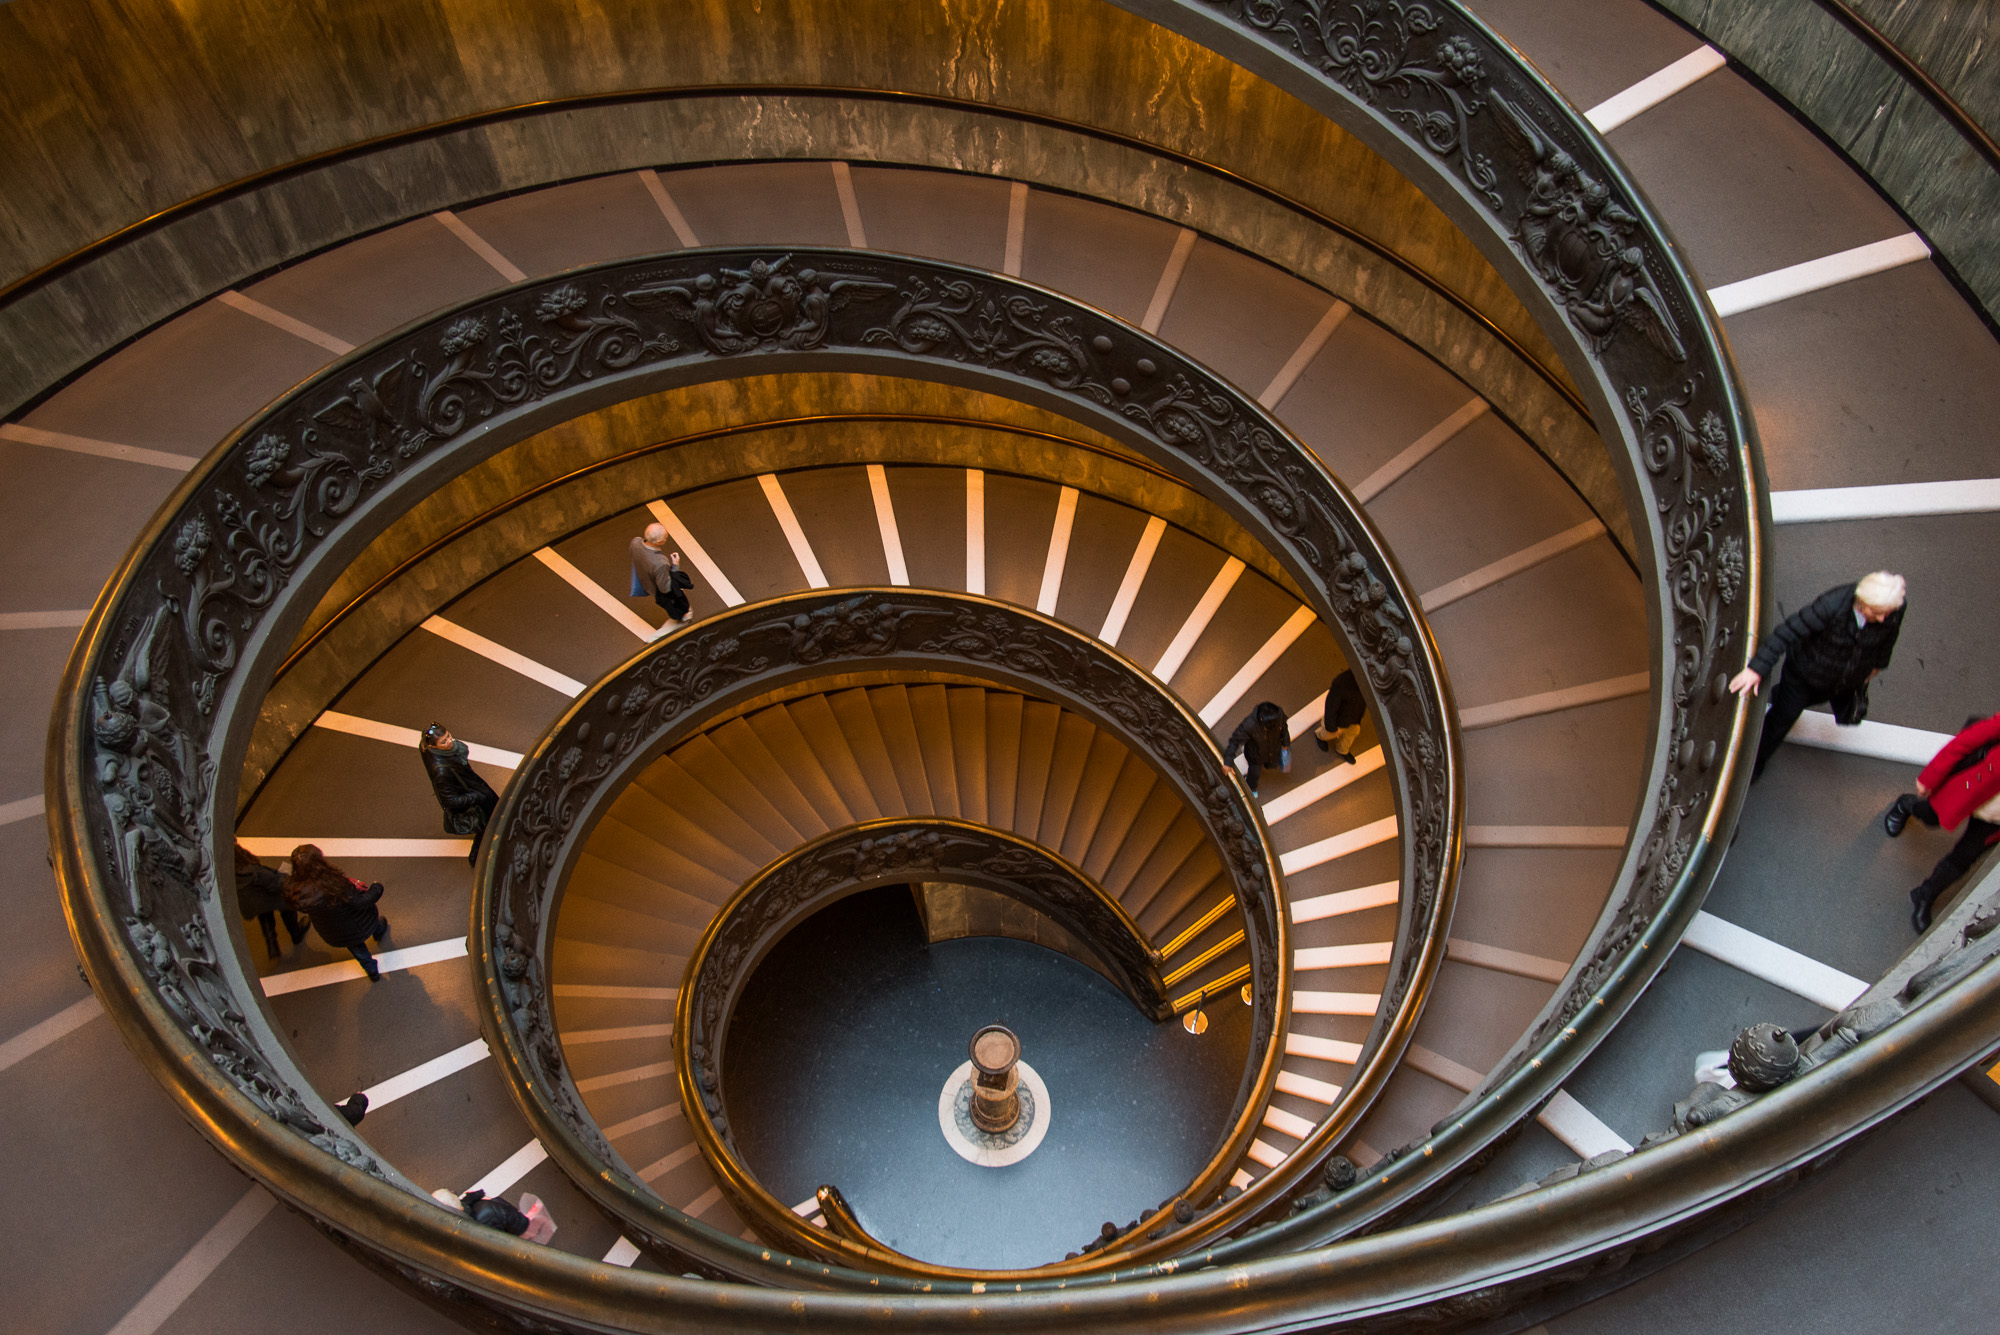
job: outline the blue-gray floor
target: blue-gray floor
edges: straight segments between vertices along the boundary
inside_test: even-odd
[[[1096,1235],[1104,1221],[1122,1225],[1176,1193],[1211,1156],[1242,1076],[1249,1012],[1234,1000],[1211,1006],[1212,1026],[1198,1039],[1173,1022],[1157,1026],[1100,975],[1070,958],[1031,943],[990,937],[926,944],[907,890],[898,887],[850,897],[800,926],[764,959],[740,1001],[725,1053],[725,1093],[739,1149],[762,1181],[786,1203],[805,1201],[823,1182],[838,1185],[865,1226],[886,1244],[926,1261],[989,1268],[1029,1266],[1055,1261]],[[1042,1145],[1017,1165],[985,1169],[959,1158],[941,1134],[936,1106],[947,1076],[963,1061],[973,1031],[995,1021],[1013,1028],[1050,1092],[1050,1128]]]

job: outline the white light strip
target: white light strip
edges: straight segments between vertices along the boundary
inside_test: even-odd
[[[1078,501],[1077,488],[1063,485],[1059,492],[1058,502],[1045,562],[1045,569],[1035,609],[1045,616],[1053,616],[1057,607],[1070,544]]]
[[[0,440],[110,458],[186,472],[200,460],[193,456],[102,441],[10,422],[0,424]]]
[[[1115,647],[1125,627],[1166,528],[1166,520],[1150,515],[1139,539],[1108,613],[1099,637],[1106,645]]]
[[[573,699],[584,691],[585,684],[541,663],[439,616],[431,616],[421,623],[422,628],[437,636]]]
[[[892,499],[887,483],[885,469],[880,464],[868,464],[866,469],[890,581],[895,586],[907,586],[910,582]]]
[[[1361,1044],[1288,1032],[1285,1041],[1286,1055],[1349,1065],[1357,1063],[1361,1053]]]
[[[1662,102],[1726,65],[1726,57],[1712,46],[1705,45],[1588,110],[1584,116],[1599,133],[1606,133]]]
[[[818,559],[806,537],[779,479],[774,473],[758,475],[758,482],[797,562],[810,588],[828,588],[829,584]]]
[[[1372,1016],[1380,1004],[1380,995],[1363,993],[1295,990],[1293,994],[1293,1011],[1303,1014],[1360,1016]]]
[[[481,1038],[450,1051],[362,1091],[367,1096],[370,1113],[467,1068],[486,1058],[490,1053],[485,1040]]]
[[[273,997],[343,982],[363,980],[367,975],[357,960],[347,960],[329,964],[262,976],[259,981],[264,996]],[[380,972],[386,973],[464,957],[468,954],[467,938],[453,939],[375,953],[374,958]]]
[[[84,625],[90,614],[89,609],[51,611],[0,613],[0,630],[31,630],[61,628],[76,628]]]
[[[1294,971],[1300,971],[1380,965],[1389,963],[1393,942],[1378,942],[1299,948],[1294,951]]]
[[[500,1196],[514,1187],[521,1179],[547,1159],[547,1152],[537,1138],[523,1146],[469,1188],[466,1192],[481,1191],[489,1198]]]
[[[652,169],[643,169],[637,173],[639,177],[683,247],[694,248],[701,244],[657,172]]]
[[[742,606],[745,600],[698,540],[664,500],[648,501],[648,510],[667,528],[677,547],[728,607]]]
[[[626,1237],[622,1235],[602,1259],[605,1264],[626,1268],[630,1267],[641,1255],[640,1249]]]
[[[0,805],[0,827],[45,815],[46,803],[44,794],[36,794],[29,797],[12,800]]]
[[[1261,407],[1272,409],[1281,401],[1351,311],[1351,305],[1343,300],[1335,300],[1257,399]]]
[[[1629,834],[1628,827],[1581,826],[1472,825],[1465,828],[1467,847],[1516,848],[1622,848]]]
[[[559,1035],[563,1044],[569,1046],[650,1038],[671,1037],[674,1031],[673,1023],[655,1024],[566,1031]]]
[[[1411,1067],[1462,1092],[1468,1093],[1478,1086],[1482,1078],[1479,1072],[1432,1050],[1412,1043],[1405,1049],[1404,1062]]]
[[[1841,727],[1834,722],[1831,714],[1815,710],[1807,710],[1786,738],[1789,742],[1861,756],[1923,767],[1952,739],[1949,734],[1868,721],[1854,727]]]
[[[1607,531],[1602,522],[1593,518],[1509,556],[1473,571],[1422,595],[1420,602],[1425,613],[1435,612],[1473,594],[1533,568],[1592,540]]]
[[[2000,509],[2000,479],[1969,479],[1963,480],[1771,492],[1773,523],[1784,524],[1991,512]]]
[[[1182,228],[1178,235],[1141,323],[1141,328],[1148,333],[1157,333],[1179,282],[1198,236],[1193,230]]]
[[[1870,984],[1705,911],[1698,911],[1681,939],[1690,947],[1832,1011],[1842,1011],[1867,990]]]
[[[1484,399],[1474,398],[1453,413],[1415,442],[1382,465],[1354,488],[1353,494],[1359,502],[1366,504],[1487,412],[1490,406]]]
[[[571,984],[554,984],[550,990],[552,995],[559,998],[673,1001],[678,997],[678,988],[616,985]]]
[[[1301,606],[1274,632],[1265,643],[1216,694],[1200,712],[1203,723],[1213,728],[1316,620],[1315,615],[1309,607]]]
[[[1273,1105],[1267,1105],[1261,1125],[1297,1140],[1303,1140],[1313,1132],[1316,1123]]]
[[[154,1335],[271,1211],[277,1200],[261,1186],[254,1186],[175,1263],[111,1329],[108,1335]]]
[[[533,552],[536,559],[641,640],[650,642],[665,633],[664,629],[654,627],[553,549],[545,547]]]
[[[1330,1105],[1337,1100],[1341,1092],[1340,1086],[1287,1070],[1281,1070],[1276,1081],[1278,1091],[1315,1102]]]
[[[576,1081],[578,1091],[587,1093],[606,1088],[672,1075],[675,1069],[671,1060],[639,1066]]]
[[[1447,958],[1464,964],[1557,984],[1566,976],[1569,966],[1562,961],[1450,937],[1447,944]]]
[[[1461,730],[1470,731],[1645,693],[1651,687],[1649,674],[1643,672],[1460,710]]]
[[[355,345],[273,308],[235,290],[226,290],[217,296],[216,301],[251,317],[337,355],[344,355],[354,350]]]
[[[526,274],[451,211],[443,209],[432,216],[509,283],[525,282]]]
[[[286,857],[300,844],[314,844],[329,859],[364,857],[399,858],[467,858],[471,850],[471,839],[433,838],[350,838],[303,835],[299,836],[260,836],[238,835],[237,840],[258,857]]]
[[[1285,1152],[1259,1138],[1252,1141],[1246,1153],[1249,1158],[1266,1168],[1273,1168],[1282,1163],[1287,1156]]]
[[[966,592],[981,595],[986,594],[985,527],[985,505],[984,470],[968,468],[966,478]]]
[[[0,1071],[4,1071],[70,1033],[104,1012],[101,1005],[93,995],[79,1000],[0,1044]]]
[[[699,1217],[720,1201],[722,1197],[721,1190],[719,1186],[712,1186],[684,1208],[684,1213],[693,1218]]]
[[[1288,722],[1289,736],[1295,742],[1322,724],[1328,691],[1322,691],[1318,696],[1291,716]]]
[[[1391,815],[1350,830],[1281,854],[1281,867],[1284,874],[1290,875],[1398,837],[1398,819]]]
[[[603,1133],[607,1139],[614,1140],[663,1123],[681,1115],[682,1105],[675,1101],[603,1128]]]
[[[698,1144],[690,1143],[669,1153],[653,1163],[639,1170],[640,1179],[649,1183],[658,1177],[695,1158],[699,1150]]]
[[[1022,269],[1025,229],[1025,218],[1029,189],[1026,183],[1017,181],[1010,184],[1008,213],[1002,272],[1010,276],[1020,276]]]
[[[1378,746],[1358,754],[1353,764],[1333,764],[1308,780],[1265,803],[1262,809],[1267,824],[1274,824],[1340,790],[1357,780],[1381,769],[1385,762],[1382,748]]]
[[[1559,1090],[1535,1119],[1574,1153],[1586,1160],[1611,1151],[1630,1153],[1632,1146],[1565,1091]]]
[[[1920,236],[1912,232],[1709,290],[1708,294],[1718,316],[1727,317],[1928,258],[1932,252]]]
[[[840,205],[849,246],[860,249],[869,248],[852,181],[850,165],[845,161],[837,160],[831,163],[833,178]]]
[[[1154,675],[1163,682],[1169,681],[1180,668],[1245,568],[1244,562],[1233,556],[1227,559],[1154,667]]]
[[[1392,906],[1399,901],[1400,883],[1393,880],[1372,885],[1289,902],[1290,918],[1295,925],[1374,908]]]
[[[421,734],[414,730],[329,710],[322,713],[315,721],[313,726],[415,749],[420,745]],[[468,757],[475,761],[509,769],[518,768],[524,757],[520,753],[468,742]]]

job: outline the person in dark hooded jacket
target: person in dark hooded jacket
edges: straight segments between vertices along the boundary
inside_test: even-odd
[[[468,863],[476,861],[484,830],[498,802],[497,794],[471,766],[467,745],[453,737],[442,725],[433,722],[420,739],[419,750],[434,793],[443,811],[443,826],[448,834],[472,837]]]
[[[234,875],[240,915],[246,921],[254,918],[259,922],[268,951],[274,960],[280,955],[280,949],[275,920],[281,915],[293,945],[301,943],[309,929],[285,900],[285,878],[274,868],[266,866],[239,841],[234,844]]]
[[[390,932],[390,923],[376,908],[385,888],[379,883],[365,885],[325,859],[317,845],[301,844],[291,852],[291,872],[285,887],[285,898],[292,907],[310,917],[314,929],[328,945],[347,948],[372,982],[379,982],[382,974],[368,946],[371,940],[379,944]]]
[[[1258,795],[1261,771],[1270,768],[1283,768],[1289,763],[1289,734],[1288,719],[1282,707],[1274,702],[1266,701],[1258,703],[1231,734],[1224,749],[1224,759],[1236,765],[1248,784],[1253,797]]]

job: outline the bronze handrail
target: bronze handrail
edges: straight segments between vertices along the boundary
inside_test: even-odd
[[[224,183],[124,226],[1,286],[0,305],[24,297],[97,259],[209,207],[231,201],[260,188],[386,149],[546,114],[633,103],[745,96],[815,96],[860,101],[880,101],[964,111],[1047,127],[1137,151],[1223,181],[1349,240],[1435,293],[1513,355],[1586,421],[1591,413],[1577,391],[1492,318],[1388,244],[1254,180],[1183,151],[1084,123],[986,102],[876,88],[785,84],[717,84],[688,88],[666,88],[574,96],[506,106],[359,141]],[[501,191],[468,204],[503,198],[520,191]],[[255,274],[238,277],[238,286],[253,280]]]
[[[1112,1331],[1221,1331],[1245,1327],[1465,1318],[1468,1294],[1524,1292],[1671,1230],[1825,1154],[1985,1053],[2000,970],[1989,963],[1897,1027],[1704,1134],[1644,1152],[1625,1173],[1588,1175],[1541,1193],[1387,1235],[1265,1260],[1257,1250],[1314,1244],[1420,1197],[1533,1112],[1649,982],[1713,877],[1748,776],[1741,762],[1750,707],[1714,688],[1742,658],[1769,596],[1760,556],[1765,513],[1753,436],[1713,314],[1652,211],[1586,123],[1458,3],[1333,7],[1292,0],[1233,0],[1234,14],[1180,0],[1119,0],[1272,77],[1422,178],[1539,308],[1579,376],[1628,493],[1656,636],[1656,747],[1633,845],[1600,927],[1532,1042],[1438,1139],[1400,1155],[1354,1190],[1235,1244],[1113,1276],[1120,1283],[976,1297],[778,1294],[614,1271],[461,1226],[366,1168],[332,1160],[304,1137],[321,1134],[363,1158],[254,1016],[217,1015],[212,1000],[254,996],[206,931],[238,931],[215,895],[213,864],[222,849],[210,783],[227,790],[245,726],[240,711],[282,651],[262,619],[326,583],[324,565],[365,537],[392,479],[425,479],[431,441],[460,442],[456,465],[531,418],[559,388],[585,404],[562,369],[468,433],[465,394],[430,394],[442,436],[348,435],[255,449],[260,420],[185,481],[115,576],[72,655],[51,737],[49,817],[67,913],[106,1010],[200,1127],[276,1190],[440,1300],[528,1315],[562,1329],[737,1330],[790,1322],[857,1331],[890,1315],[920,1329],[1042,1330],[1055,1320]],[[1332,616],[1357,661],[1379,661],[1384,645],[1354,643],[1377,571],[1353,570],[1333,597],[1334,561],[1296,525],[1327,522],[1294,502],[1315,468],[1251,480],[1269,448],[1199,413],[1208,392],[1162,399],[1150,388],[1137,415],[1114,390],[1098,416],[1242,512]],[[418,330],[426,388],[461,377],[509,295],[468,308],[458,328]],[[963,342],[956,372],[1057,400],[1080,383],[983,348]],[[1406,833],[1424,841],[1426,869],[1456,844],[1462,798],[1451,788],[1439,839],[1429,795],[1401,791]],[[373,349],[317,376],[298,392],[330,408],[342,376],[382,373]],[[119,683],[169,715],[114,710],[94,727],[91,688]],[[1132,336],[1087,314],[1068,351]],[[114,791],[126,764],[159,767],[162,786]],[[822,1270],[771,1257],[774,1281],[813,1286]],[[976,277],[970,295],[1015,292],[1064,310],[1056,298]],[[1385,747],[1402,721],[1372,682]],[[571,349],[599,336],[570,327],[538,337]],[[1403,658],[1428,673],[1430,648],[1404,636]],[[825,346],[755,347],[810,363]],[[237,625],[203,610],[223,591]],[[1191,386],[1217,382],[1167,354]],[[165,615],[173,616],[163,663],[153,659]],[[855,349],[816,364],[868,365]]]
[[[860,668],[892,673],[942,669],[1056,701],[1117,736],[1167,779],[1217,847],[1246,929],[1253,977],[1250,1055],[1228,1128],[1184,1195],[1203,1204],[1220,1192],[1254,1137],[1277,1078],[1290,1002],[1291,958],[1280,860],[1245,788],[1200,720],[1180,699],[1118,652],[1046,616],[976,595],[884,588],[797,592],[713,615],[639,652],[578,697],[524,757],[496,812],[475,873],[471,953],[481,981],[489,1046],[520,1107],[552,1158],[642,1243],[677,1259],[693,1250],[710,1265],[730,1264],[715,1244],[741,1245],[660,1202],[614,1153],[586,1109],[565,1061],[551,1009],[547,966],[562,890],[595,822],[642,767],[743,704],[785,686]],[[1143,1236],[1163,1226],[1155,1210],[1117,1247],[1034,1271],[977,1271],[907,1262],[924,1279],[1025,1278],[1106,1268],[1118,1256],[1166,1253],[1222,1230],[1252,1206],[1239,1197],[1167,1242]],[[894,1263],[817,1231],[792,1236],[831,1263],[861,1268]],[[731,1193],[756,1202],[761,1190],[729,1155],[713,1146],[709,1162]],[[1400,944],[1415,952],[1443,948],[1437,919],[1405,917],[1427,939]],[[1365,1106],[1369,1091],[1349,1089],[1342,1099]],[[716,1076],[711,1057],[688,1075]],[[847,831],[810,847],[841,847]]]

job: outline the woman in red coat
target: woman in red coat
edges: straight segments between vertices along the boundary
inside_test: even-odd
[[[1967,827],[1955,846],[1935,867],[1925,882],[1911,891],[1913,927],[1921,933],[1930,925],[1933,902],[1973,867],[1987,847],[2000,840],[2000,754],[1994,750],[2000,739],[2000,713],[1984,719],[1972,719],[1936,756],[1920,774],[1916,793],[1900,795],[1884,817],[1884,828],[1891,838],[1899,836],[1912,816],[1929,826],[1955,829],[1963,821]]]

